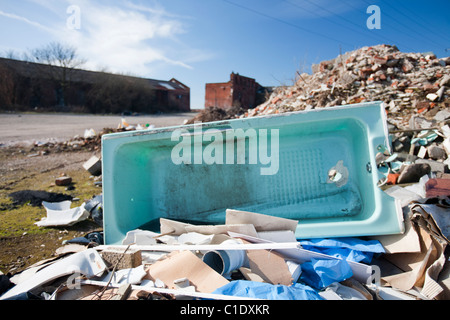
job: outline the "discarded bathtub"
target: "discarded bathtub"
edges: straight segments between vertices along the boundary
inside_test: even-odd
[[[104,135],[102,139],[102,158],[105,244],[116,244],[122,241],[128,231],[138,228],[159,232],[159,217],[201,224],[224,224],[226,209],[233,209],[299,220],[295,234],[297,238],[335,237],[395,234],[403,232],[402,210],[399,204],[376,186],[382,175],[377,170],[375,156],[378,150],[390,150],[384,105],[380,102],[361,104],[267,116]]]

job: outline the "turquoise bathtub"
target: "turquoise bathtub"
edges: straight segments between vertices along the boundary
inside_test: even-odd
[[[403,233],[402,209],[397,202],[378,188],[377,183],[381,177],[377,170],[375,156],[380,147],[390,149],[383,103],[375,102],[301,112],[140,131],[134,131],[104,135],[102,141],[103,196],[104,206],[104,235],[106,244],[120,244],[128,231],[139,228],[159,232],[159,217],[198,224],[224,224],[226,209],[242,210],[298,220],[297,238],[360,236],[394,234]]]

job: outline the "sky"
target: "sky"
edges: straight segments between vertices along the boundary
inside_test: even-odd
[[[175,78],[191,88],[191,109],[204,109],[206,83],[227,82],[232,72],[255,79],[262,86],[292,85],[297,73],[311,72],[311,65],[363,47],[381,44],[396,45],[402,52],[433,52],[438,58],[450,56],[450,0],[202,0],[14,0],[0,0],[0,53],[22,54],[56,41],[75,47],[78,55],[86,61],[82,68],[97,71],[105,71],[161,80]]]

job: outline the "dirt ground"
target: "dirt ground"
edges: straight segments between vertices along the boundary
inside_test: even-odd
[[[26,190],[36,190],[73,196],[72,207],[76,207],[102,193],[101,185],[81,166],[94,155],[100,156],[101,150],[100,145],[92,144],[69,151],[52,148],[35,147],[37,141],[67,141],[77,135],[83,136],[86,128],[100,131],[105,128],[116,128],[123,117],[80,116],[76,115],[0,114],[0,271],[6,274],[15,274],[36,263],[55,256],[55,250],[63,245],[63,241],[83,236],[94,231],[102,231],[100,227],[91,220],[84,221],[71,227],[57,228],[43,228],[33,225],[47,215],[43,206],[35,207],[28,203],[16,205],[9,195],[14,192]],[[185,113],[181,114],[144,117],[124,117],[129,124],[154,125],[158,127],[181,125],[187,119],[193,118],[195,114]],[[55,179],[62,175],[70,176],[73,181],[71,188],[55,185]]]

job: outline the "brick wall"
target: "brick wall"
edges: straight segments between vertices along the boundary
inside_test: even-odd
[[[212,83],[206,84],[205,97],[205,107],[213,107],[213,106],[225,109],[232,107],[234,105],[240,105],[246,108],[252,108],[256,107],[256,97],[257,89],[259,86],[254,79],[242,76],[238,74],[232,73],[230,76],[230,81],[226,83]]]
[[[233,103],[232,85],[229,81],[228,83],[218,83],[206,84],[205,107],[213,107],[213,106],[225,109],[231,107]]]
[[[232,73],[230,77],[230,81],[232,85],[233,91],[233,103],[237,103],[246,108],[249,109],[256,107],[255,105],[257,85],[254,79],[242,76]]]

